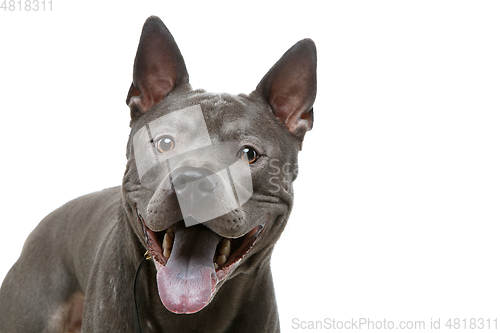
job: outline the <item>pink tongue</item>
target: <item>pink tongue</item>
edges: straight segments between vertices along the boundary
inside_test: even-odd
[[[207,305],[217,282],[213,261],[217,245],[222,238],[208,229],[202,229],[195,227],[190,227],[181,229],[177,228],[171,255],[167,262],[167,265],[160,268],[157,274],[157,281],[160,298],[164,306],[170,311],[176,313],[185,313],[185,314],[197,312]]]

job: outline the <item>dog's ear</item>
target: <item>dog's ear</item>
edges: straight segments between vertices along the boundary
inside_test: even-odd
[[[315,43],[309,39],[304,39],[297,43],[287,51],[275,65],[271,68],[258,85],[256,91],[264,97],[270,105],[277,120],[286,126],[290,132],[303,139],[305,132],[311,129],[313,125],[313,104],[315,100],[317,88],[316,77],[316,71],[317,57]]]
[[[126,101],[131,110],[131,115],[132,119],[147,111],[153,106],[160,102],[176,87],[189,82],[189,78],[183,58],[173,37],[161,20],[158,17],[152,16],[145,21],[140,39],[138,48],[134,63],[133,76],[133,82],[128,93]]]

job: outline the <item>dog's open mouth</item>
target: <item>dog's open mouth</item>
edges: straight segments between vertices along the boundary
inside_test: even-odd
[[[200,224],[186,228],[182,220],[162,232],[154,232],[147,227],[141,216],[137,211],[137,216],[141,223],[144,237],[149,254],[154,260],[157,271],[157,277],[158,289],[161,300],[165,307],[172,312],[185,314],[198,312],[208,304],[215,294],[217,284],[221,283],[246,255],[255,244],[265,226],[259,225],[241,237],[233,239],[222,237]]]

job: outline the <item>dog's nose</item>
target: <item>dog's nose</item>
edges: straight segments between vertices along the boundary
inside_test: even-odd
[[[178,196],[182,197],[184,199],[197,200],[202,199],[211,195],[219,185],[218,178],[211,170],[205,168],[189,167],[182,167],[173,171],[171,175],[171,180],[174,188]]]

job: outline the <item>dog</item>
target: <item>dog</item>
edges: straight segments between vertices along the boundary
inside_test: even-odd
[[[297,175],[297,159],[305,134],[313,125],[313,105],[316,95],[316,47],[311,39],[301,40],[286,52],[249,95],[216,94],[191,88],[184,60],[173,37],[160,19],[152,15],[144,24],[133,68],[133,80],[126,101],[130,109],[131,131],[127,147],[127,163],[122,185],[75,199],[48,215],[29,236],[17,261],[7,275],[0,290],[0,332],[5,333],[24,332],[280,332],[279,320],[270,267],[270,260],[273,249],[288,220],[293,202],[292,183]]]

